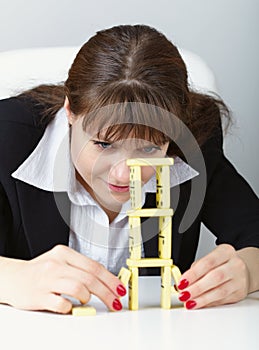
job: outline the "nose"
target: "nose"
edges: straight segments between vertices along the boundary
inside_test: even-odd
[[[130,174],[130,170],[128,165],[126,164],[126,160],[121,160],[119,161],[111,167],[109,177],[109,182],[110,182],[117,185],[123,185],[127,186],[129,184]]]

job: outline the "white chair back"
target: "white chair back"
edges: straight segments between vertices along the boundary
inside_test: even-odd
[[[68,71],[79,48],[75,46],[68,46],[64,47],[51,47],[26,49],[0,52],[0,99],[12,96],[25,90],[43,83],[48,83],[52,84],[66,80]],[[180,52],[187,66],[189,83],[192,88],[204,92],[217,92],[214,74],[201,57],[185,49],[179,49]]]

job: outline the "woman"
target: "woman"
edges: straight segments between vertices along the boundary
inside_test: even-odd
[[[229,119],[227,109],[222,101],[190,90],[187,83],[186,67],[176,47],[156,30],[146,26],[120,26],[99,32],[82,47],[74,61],[64,86],[40,86],[15,97],[0,102],[0,229],[0,301],[18,308],[69,313],[73,304],[62,295],[69,295],[86,304],[94,293],[112,310],[122,309],[119,298],[127,292],[115,275],[125,262],[128,252],[127,210],[129,197],[129,170],[125,162],[127,158],[140,158],[174,156],[176,165],[172,171],[172,196],[174,209],[172,241],[172,257],[183,273],[179,286],[180,298],[188,309],[192,309],[237,302],[259,288],[259,238],[258,201],[252,190],[224,156],[222,146],[221,118],[224,114]],[[216,235],[218,247],[205,257],[193,264],[198,243],[201,221]],[[157,231],[151,218],[143,222],[142,256],[157,256]],[[154,170],[149,165],[142,170],[144,207],[155,207]],[[149,269],[143,273],[156,273],[156,269]],[[189,202],[195,204],[190,211]]]

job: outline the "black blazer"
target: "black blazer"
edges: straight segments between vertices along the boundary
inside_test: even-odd
[[[0,101],[0,255],[16,258],[31,259],[59,244],[68,244],[69,228],[66,223],[69,222],[70,210],[70,202],[66,192],[55,193],[55,199],[53,193],[39,189],[11,177],[11,175],[30,154],[35,148],[43,135],[48,122],[40,122],[42,115],[43,107],[32,102],[18,97]],[[239,249],[249,246],[259,247],[259,210],[258,199],[247,183],[236,171],[223,154],[222,143],[222,133],[218,132],[206,142],[202,148],[207,171],[207,185],[204,203],[195,221],[184,233],[179,233],[179,226],[189,200],[191,187],[191,181],[187,181],[179,186],[172,189],[171,199],[179,195],[179,203],[173,217],[172,233],[172,258],[182,271],[188,269],[195,258],[199,238],[201,221],[216,235],[216,244],[228,243]],[[142,231],[145,255],[150,257],[157,256],[157,225],[151,220],[143,221]],[[155,207],[155,194],[148,194],[146,200],[145,207]],[[158,269],[142,270],[142,274],[152,274],[157,273]],[[60,201],[63,211],[62,216],[57,208],[56,200]],[[66,217],[65,222],[62,217]]]

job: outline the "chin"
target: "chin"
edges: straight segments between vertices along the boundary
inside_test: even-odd
[[[124,193],[119,193],[121,194],[112,194],[112,197],[115,198],[116,201],[121,203],[125,203],[126,202],[130,199],[130,195],[127,193],[128,194]]]

